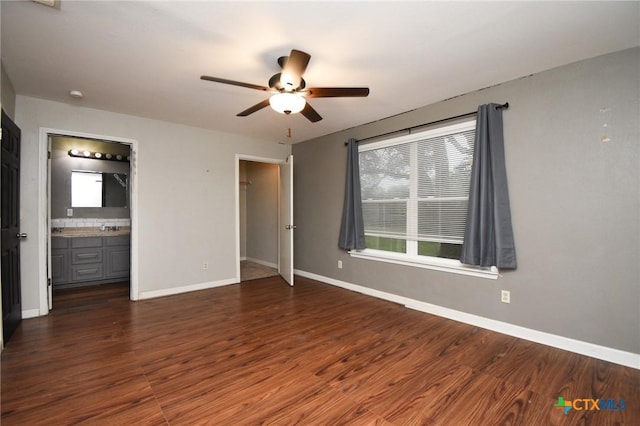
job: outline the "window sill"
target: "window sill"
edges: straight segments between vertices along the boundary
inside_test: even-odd
[[[490,279],[497,279],[499,275],[498,267],[475,267],[462,264],[459,260],[422,256],[411,256],[404,254],[371,249],[356,251],[349,251],[350,256],[363,259],[380,261],[385,262],[428,269],[465,275]]]

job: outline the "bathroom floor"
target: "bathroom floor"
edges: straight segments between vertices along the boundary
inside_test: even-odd
[[[113,300],[129,300],[129,291],[130,285],[128,281],[118,283],[106,284],[67,288],[53,290],[53,310],[67,309],[76,310],[92,309],[98,306],[104,306],[108,304]]]

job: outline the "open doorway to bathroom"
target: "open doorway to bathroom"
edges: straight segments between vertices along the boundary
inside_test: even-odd
[[[49,135],[50,166],[50,193],[49,200],[50,222],[50,260],[52,308],[56,308],[58,301],[64,304],[86,304],[99,303],[102,298],[119,294],[127,298],[130,292],[131,220],[130,184],[131,170],[130,162],[131,148],[129,144],[77,137]]]
[[[278,243],[279,207],[278,195],[279,189],[279,164],[240,160],[239,167],[240,187],[239,191],[240,248],[240,274],[241,282],[278,275],[278,258],[279,254]]]

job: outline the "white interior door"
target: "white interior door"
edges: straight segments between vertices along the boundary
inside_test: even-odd
[[[278,272],[290,286],[294,286],[293,259],[293,234],[295,227],[293,223],[293,155],[288,155],[286,162],[280,164],[280,186],[279,191],[280,197],[279,216],[279,257]]]

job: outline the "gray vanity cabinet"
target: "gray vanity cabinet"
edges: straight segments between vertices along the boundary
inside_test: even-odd
[[[53,285],[58,287],[67,286],[94,284],[103,284],[129,278],[130,268],[130,244],[129,235],[119,235],[117,236],[59,237],[52,237],[52,277]]]

